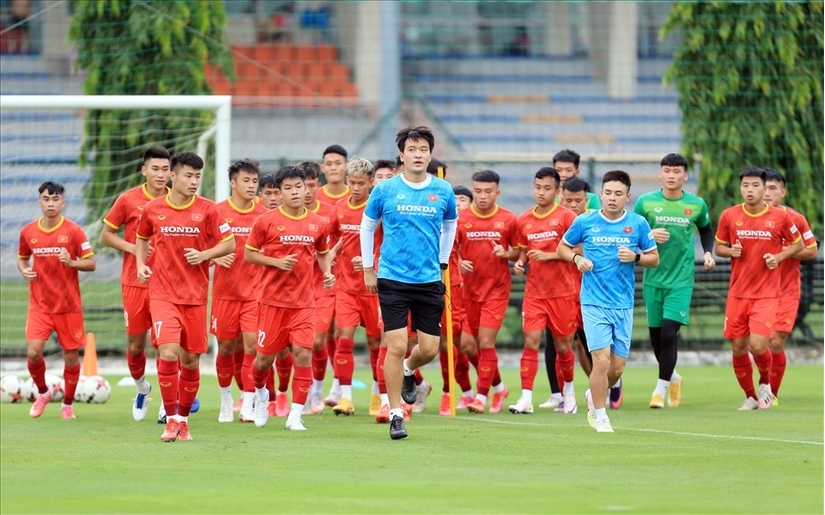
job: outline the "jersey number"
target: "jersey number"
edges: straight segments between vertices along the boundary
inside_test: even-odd
[[[153,324],[154,326],[155,337],[156,339],[160,337],[161,329],[163,321],[158,321]]]

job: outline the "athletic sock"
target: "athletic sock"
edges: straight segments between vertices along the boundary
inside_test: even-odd
[[[379,389],[379,394],[387,394],[384,372],[384,363],[387,351],[387,347],[383,346],[379,346],[379,351],[377,365],[377,378]],[[384,403],[382,399],[382,404]]]
[[[236,351],[234,355],[234,367],[233,376],[237,386],[239,390],[243,391],[243,363],[246,355],[244,349],[242,342],[238,344]]]
[[[324,348],[312,351],[312,367],[313,379],[323,383],[327,366],[328,358],[328,353],[325,347]]]
[[[348,397],[351,401],[351,389],[352,379],[354,372],[354,358],[353,354],[354,342],[351,338],[340,337],[336,347],[336,353],[333,361],[335,374],[338,379],[342,389],[342,396],[344,386],[350,386],[350,396]]]
[[[219,352],[216,358],[215,365],[217,375],[217,379],[219,387],[230,387],[234,376],[235,361],[234,355],[221,355]]]
[[[293,404],[299,404],[305,406],[312,378],[312,371],[310,366],[303,367],[295,366],[292,382],[292,400]]]
[[[477,389],[477,394],[485,397],[488,395],[495,372],[497,361],[497,357],[495,348],[486,348],[478,350],[479,358]]]
[[[538,349],[523,348],[520,364],[520,374],[522,390],[531,392],[531,400],[532,398],[532,391],[536,374],[538,370]]]
[[[146,356],[144,352],[142,352],[136,356],[134,356],[127,351],[127,365],[129,369],[131,377],[136,381],[145,376],[146,360]]]
[[[71,367],[64,364],[64,399],[63,401],[64,405],[72,405],[79,380],[81,366],[79,363]]]
[[[463,391],[472,391],[472,385],[469,373],[470,366],[470,362],[466,354],[462,352],[457,352],[458,356],[455,365],[455,380]]]
[[[221,402],[232,402],[231,386],[226,386],[228,387],[219,387],[219,391],[221,398]]]
[[[654,395],[657,394],[662,395],[663,399],[667,392],[670,382],[662,379],[657,379],[657,385],[654,390]]]
[[[277,375],[278,375],[278,392],[285,392],[288,390],[290,378],[294,363],[294,358],[291,352],[284,358],[276,358],[275,362]]]
[[[372,375],[373,381],[377,383],[377,363],[379,351],[379,346],[374,348],[368,348],[369,354],[369,358]]]
[[[772,364],[772,355],[767,348],[763,353],[759,355],[753,354],[754,361],[757,367],[759,374],[759,384],[770,384],[770,379]]]
[[[778,394],[786,368],[786,355],[784,349],[778,353],[772,353],[772,359],[770,379],[771,388],[773,395],[778,396]]]
[[[160,360],[158,364],[158,380],[161,392],[162,399],[167,416],[174,415],[178,413],[177,403],[178,399],[179,382],[178,361],[170,361]]]
[[[27,360],[27,365],[29,373],[34,383],[37,387],[39,393],[43,394],[48,392],[48,386],[45,380],[46,367],[45,360],[42,358],[35,363]]]
[[[243,388],[243,392],[254,392],[255,386],[253,375],[253,365],[256,355],[254,354],[245,354],[242,368]]]
[[[521,398],[520,399],[524,401],[528,404],[532,404],[532,389],[526,389],[522,388]]]
[[[382,406],[386,405],[390,405],[389,404],[388,394],[386,392],[384,393],[380,393],[381,404]]]
[[[416,368],[413,374],[415,379],[415,383],[418,387],[419,386],[424,382],[424,378],[420,370],[420,368]]]
[[[341,394],[342,398],[352,401],[352,386],[350,385],[341,385]]]
[[[269,393],[270,399],[274,401],[275,397],[274,374],[275,376],[274,367],[270,366],[267,370],[267,375],[265,385]]]
[[[180,377],[178,397],[179,397],[178,415],[185,417],[189,415],[190,411],[198,392],[200,380],[200,373],[199,368],[192,369],[182,368],[180,371]]]
[[[753,381],[753,367],[750,358],[748,354],[744,354],[739,356],[734,355],[732,359],[734,371],[737,379],[746,396],[750,398],[756,399],[757,397]]]
[[[573,382],[575,374],[575,353],[571,347],[564,353],[557,353],[556,363],[560,372],[559,384],[561,385],[568,382]]]
[[[403,363],[403,373],[405,377],[412,376],[413,376],[415,372],[413,369],[409,368],[407,363],[407,359],[405,358],[402,363]]]
[[[595,409],[595,420],[598,422],[607,419],[606,410],[606,408],[601,408],[599,409]]]

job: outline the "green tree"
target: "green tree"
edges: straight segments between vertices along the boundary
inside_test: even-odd
[[[223,34],[227,19],[222,0],[159,0],[148,2],[137,0],[98,0],[76,2],[70,29],[70,39],[76,43],[78,51],[77,66],[86,72],[83,89],[87,95],[211,95],[211,90],[205,79],[205,67],[207,62],[234,80],[233,62]],[[85,193],[91,219],[99,220],[120,192],[141,182],[140,168],[144,150],[152,145],[161,145],[171,150],[194,150],[199,136],[210,126],[214,113],[201,110],[138,110],[89,110],[86,115],[84,140],[79,161],[83,167],[91,162],[92,178],[87,184]]]
[[[716,220],[724,208],[740,200],[738,174],[745,165],[771,167],[783,172],[788,180],[789,193],[786,202],[805,214],[817,235],[822,238],[823,200],[823,2],[778,2],[680,2],[675,4],[661,32],[662,37],[680,29],[683,37],[664,80],[677,88],[682,116],[683,149],[686,156],[702,155],[699,188]]]

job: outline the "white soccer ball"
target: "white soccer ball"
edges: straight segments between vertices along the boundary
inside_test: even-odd
[[[89,377],[81,374],[78,379],[78,382],[75,389],[74,400],[76,402],[86,402],[80,400],[80,396],[82,387],[85,382]]]
[[[100,376],[90,376],[83,383],[78,385],[77,394],[74,399],[79,402],[94,403],[105,403],[109,398],[111,394],[111,387],[108,381],[104,378]]]
[[[51,402],[59,402],[63,400],[64,396],[64,383],[62,379],[58,376],[54,374],[46,374],[45,378],[48,389],[51,394]]]
[[[23,391],[24,382],[17,376],[11,374],[0,379],[0,402],[5,403],[19,403],[23,401]]]
[[[24,399],[30,402],[34,402],[34,401],[39,394],[38,388],[34,383],[33,379],[29,378],[24,382],[22,390],[22,394]]]

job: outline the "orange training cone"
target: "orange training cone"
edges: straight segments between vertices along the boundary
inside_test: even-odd
[[[87,377],[98,375],[98,365],[97,356],[94,333],[89,332],[86,336],[86,341],[84,354],[82,362],[82,367],[81,374]]]

